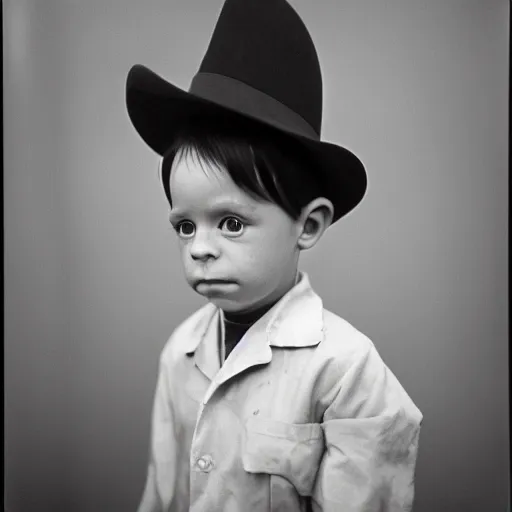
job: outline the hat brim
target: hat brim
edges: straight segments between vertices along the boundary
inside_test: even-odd
[[[366,194],[367,178],[364,166],[357,156],[345,148],[331,143],[315,140],[289,131],[264,120],[244,114],[200,97],[175,86],[145,66],[134,65],[128,75],[126,85],[126,103],[129,116],[136,130],[145,142],[157,153],[163,156],[182,124],[209,116],[213,118],[227,115],[257,123],[269,131],[269,137],[272,133],[291,138],[301,144],[308,153],[315,164],[314,172],[319,173],[325,190],[325,196],[333,203],[334,209],[333,223],[355,208]]]

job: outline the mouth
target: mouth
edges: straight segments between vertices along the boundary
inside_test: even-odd
[[[228,284],[234,284],[235,282],[234,280],[224,279],[199,279],[194,282],[194,286],[197,286],[201,284],[215,285]]]
[[[203,292],[218,290],[231,287],[237,283],[233,280],[223,279],[199,279],[193,282],[193,288],[200,293]]]

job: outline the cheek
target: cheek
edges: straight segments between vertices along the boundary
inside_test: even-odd
[[[270,232],[263,236],[257,237],[244,251],[246,255],[244,259],[251,265],[262,267],[266,267],[269,269],[276,266],[280,262],[288,262],[294,253],[295,241],[291,236],[283,231]]]
[[[274,250],[277,254],[286,254],[294,249],[296,242],[289,226],[278,225],[271,232],[267,233],[261,242],[264,246]]]
[[[186,242],[180,241],[180,245],[179,249],[181,262],[184,269],[185,271],[189,267],[191,262],[191,258],[189,256],[189,251],[188,246]]]

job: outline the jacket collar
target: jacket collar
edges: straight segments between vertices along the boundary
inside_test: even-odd
[[[296,285],[280,299],[275,305],[253,324],[233,350],[232,355],[222,367],[223,373],[236,374],[252,365],[269,363],[272,357],[270,346],[295,348],[315,346],[323,339],[323,304],[321,299],[312,289],[307,273],[299,273]],[[196,364],[210,380],[219,372],[221,365],[218,341],[223,334],[223,311],[210,303],[203,307],[203,314],[196,325],[185,349],[187,354],[194,354]]]

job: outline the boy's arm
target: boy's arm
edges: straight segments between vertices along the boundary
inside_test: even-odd
[[[412,508],[414,493],[414,475],[422,414],[406,393],[396,378],[383,362],[375,348],[371,346],[345,374],[336,397],[324,414],[325,452],[319,468],[312,498],[313,510],[327,512],[409,512]]]
[[[176,446],[174,432],[174,425],[170,392],[167,376],[167,369],[161,356],[152,413],[149,461],[146,482],[141,501],[138,508],[138,512],[167,512],[173,497],[176,472]]]

